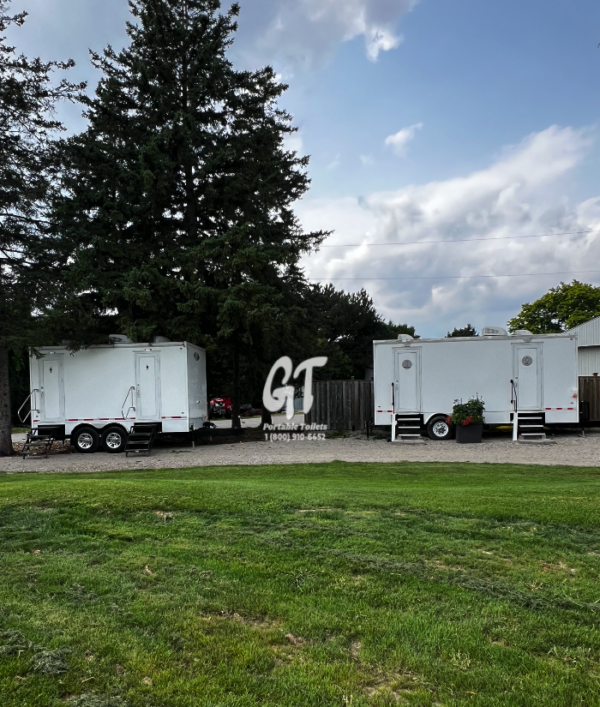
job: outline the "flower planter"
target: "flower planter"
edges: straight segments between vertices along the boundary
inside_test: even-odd
[[[483,422],[479,422],[465,426],[460,425],[456,425],[456,442],[464,444],[473,443],[482,443]]]

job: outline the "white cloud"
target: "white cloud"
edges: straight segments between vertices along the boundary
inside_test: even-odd
[[[327,241],[327,245],[361,243],[360,248],[325,248],[304,260],[308,277],[332,280],[337,287],[352,291],[364,286],[372,295],[380,312],[394,320],[415,324],[419,333],[442,337],[446,331],[469,322],[479,327],[487,324],[503,326],[518,311],[522,303],[536,299],[550,287],[574,277],[589,282],[600,282],[600,274],[559,274],[540,276],[466,279],[474,275],[499,275],[593,270],[600,261],[600,196],[572,205],[564,194],[571,173],[589,152],[591,141],[588,131],[553,127],[525,138],[522,143],[507,150],[487,168],[463,177],[402,188],[396,191],[374,193],[362,199],[303,200],[297,211],[306,229],[335,229],[336,233]],[[593,233],[545,238],[503,239],[518,236],[589,230]],[[480,238],[499,240],[448,243],[456,240]],[[419,242],[440,241],[434,245]],[[390,244],[369,247],[373,243]]]
[[[288,151],[292,151],[296,152],[300,155],[304,154],[303,153],[303,140],[301,134],[298,132],[293,132],[295,133],[287,134],[284,138],[284,149]]]
[[[338,168],[340,164],[341,160],[341,155],[337,154],[333,160],[327,165],[327,169],[330,170],[334,170]]]
[[[372,155],[360,155],[360,159],[364,167],[365,166],[369,166],[373,164],[374,162]]]
[[[380,51],[389,51],[398,47],[404,39],[402,35],[396,36],[389,28],[381,27],[370,27],[365,33],[367,57],[373,62],[377,61]]]
[[[417,123],[405,128],[403,128],[398,132],[385,138],[384,144],[392,149],[397,156],[405,156],[406,154],[407,145],[414,140],[417,132],[423,128],[423,123]]]
[[[402,36],[397,34],[396,27],[400,18],[417,4],[419,0],[248,0],[242,6],[240,18],[240,41],[249,60],[253,62],[259,60],[271,62],[275,59],[288,65],[315,68],[328,59],[340,43],[363,36],[367,57],[372,61],[376,61],[380,53],[394,49],[402,42]]]

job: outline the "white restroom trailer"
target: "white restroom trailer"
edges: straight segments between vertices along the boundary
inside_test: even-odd
[[[187,342],[162,342],[153,344],[117,343],[72,351],[65,347],[43,347],[30,354],[31,406],[31,427],[39,434],[51,433],[55,439],[69,438],[78,451],[91,452],[101,448],[110,452],[123,452],[133,425],[152,426],[157,434],[191,433],[202,428],[207,420],[206,354],[203,349]]]
[[[510,335],[501,328],[485,327],[479,337],[432,339],[416,339],[404,334],[396,340],[374,342],[374,413],[375,425],[391,425],[393,441],[398,437],[417,437],[424,428],[432,439],[446,439],[452,436],[452,428],[444,421],[452,411],[454,401],[479,396],[485,403],[484,422],[488,425],[514,425],[515,433],[531,435],[549,425],[570,425],[579,423],[577,336],[571,332],[563,334],[536,335],[523,331]]]

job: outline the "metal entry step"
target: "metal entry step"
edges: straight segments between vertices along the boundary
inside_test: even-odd
[[[47,458],[55,439],[52,435],[38,435],[36,430],[32,432],[28,433],[21,453],[23,460],[27,457],[40,457]]]
[[[424,441],[421,435],[422,424],[422,420],[419,415],[411,414],[402,415],[398,413],[395,417],[395,443],[416,444],[423,444]]]
[[[517,442],[538,443],[544,443],[548,442],[545,431],[545,413],[541,411],[534,411],[524,412],[518,412]]]
[[[150,456],[157,431],[157,425],[151,424],[135,424],[131,429],[129,434],[125,451],[126,458],[130,454]]]

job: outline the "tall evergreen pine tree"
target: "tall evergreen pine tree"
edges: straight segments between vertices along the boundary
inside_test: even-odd
[[[21,27],[28,13],[8,15],[8,1],[0,0],[0,456],[12,455],[11,428],[11,408],[9,378],[9,353],[13,351],[20,355],[28,345],[41,343],[41,314],[52,305],[59,286],[60,256],[48,232],[48,204],[55,187],[59,158],[52,139],[62,126],[52,115],[58,100],[74,99],[83,86],[62,81],[56,84],[52,82],[52,71],[71,68],[73,62],[46,62],[17,55],[15,48],[6,43],[5,33],[11,26]]]
[[[57,202],[55,226],[71,258],[68,276],[72,297],[63,305],[73,313],[71,337],[92,339],[115,328],[141,342],[160,334],[205,344],[212,356],[225,360],[234,394],[234,425],[239,402],[240,368],[260,359],[290,320],[286,316],[292,306],[297,283],[302,279],[298,266],[299,256],[319,243],[325,233],[303,234],[290,205],[308,189],[307,161],[284,149],[283,138],[294,131],[290,117],[275,104],[286,87],[277,81],[271,67],[254,72],[235,71],[226,55],[236,28],[237,5],[220,15],[218,0],[130,0],[134,21],[126,26],[131,44],[118,54],[108,47],[102,55],[92,54],[93,64],[104,73],[94,97],[87,101],[88,130],[66,142],[67,162],[66,197]]]

